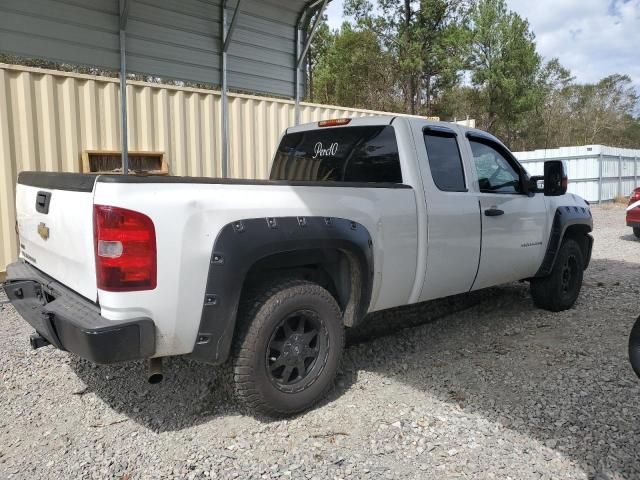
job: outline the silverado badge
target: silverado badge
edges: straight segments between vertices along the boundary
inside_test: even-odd
[[[38,226],[37,230],[39,235],[43,240],[47,240],[49,237],[49,228],[44,224],[46,223],[41,222]]]

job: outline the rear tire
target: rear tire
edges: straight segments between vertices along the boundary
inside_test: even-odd
[[[547,277],[531,279],[530,290],[535,305],[540,308],[555,312],[566,310],[573,306],[580,293],[583,278],[584,262],[582,251],[577,242],[572,239],[566,239],[561,246],[551,273]]]
[[[633,227],[633,231],[634,235],[638,238],[640,238],[640,227]]]
[[[263,285],[256,294],[248,295],[239,313],[240,329],[235,345],[234,372],[234,384],[237,397],[250,409],[260,414],[275,417],[287,416],[306,410],[322,399],[332,385],[340,362],[344,345],[344,331],[341,312],[336,301],[328,291],[315,283],[299,280],[281,280],[270,285]]]

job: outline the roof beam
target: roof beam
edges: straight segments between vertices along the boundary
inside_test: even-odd
[[[242,0],[238,0],[232,17],[231,22],[227,30],[226,30],[223,47],[223,52],[227,52],[231,41],[234,29],[235,29]],[[226,0],[224,1],[225,5],[226,5]]]
[[[119,30],[126,30],[131,2],[133,0],[120,0],[119,26]]]
[[[323,0],[314,22],[309,32],[304,46],[301,53],[299,51],[299,56],[297,60],[297,67],[301,68],[311,43],[317,31],[317,28],[321,20],[329,0]],[[315,2],[314,5],[316,5],[320,2]]]

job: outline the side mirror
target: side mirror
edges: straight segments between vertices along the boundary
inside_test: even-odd
[[[560,160],[552,160],[544,162],[544,196],[557,196],[564,195],[567,191],[568,179],[564,165],[564,163]]]

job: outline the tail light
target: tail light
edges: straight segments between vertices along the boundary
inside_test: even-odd
[[[638,201],[640,201],[640,188],[636,188],[632,193],[629,200],[629,205]]]
[[[153,290],[157,284],[157,257],[155,228],[151,219],[142,213],[112,206],[94,205],[94,235],[96,266],[97,285],[99,289],[119,292],[130,291]]]

